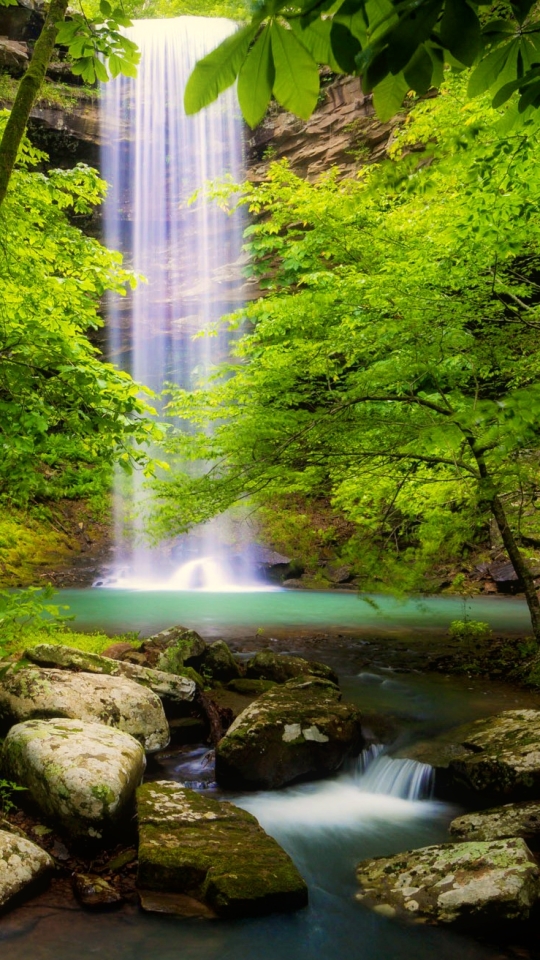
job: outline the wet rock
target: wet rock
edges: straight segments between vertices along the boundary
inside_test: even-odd
[[[487,841],[515,837],[522,837],[532,849],[538,849],[540,845],[540,802],[534,801],[510,804],[462,816],[453,820],[448,829],[453,840]]]
[[[186,919],[193,918],[216,919],[218,914],[207,905],[195,899],[184,894],[161,891],[140,890],[139,895],[141,907],[146,912],[158,913],[182,917]]]
[[[4,776],[24,786],[43,813],[57,823],[73,837],[101,838],[114,828],[125,814],[145,767],[144,752],[140,743],[128,734],[97,723],[84,723],[70,719],[33,720],[13,726],[5,739],[0,760]]]
[[[88,653],[63,645],[41,644],[25,651],[25,657],[42,666],[63,668],[77,672],[85,672],[98,675],[123,676],[151,690],[159,696],[162,701],[173,703],[191,702],[195,699],[197,685],[192,679],[176,676],[160,671],[92,653]]]
[[[427,763],[435,767],[435,791],[439,796],[462,799],[483,803],[500,800],[515,801],[540,798],[540,711],[528,709],[508,711],[458,727],[429,743],[419,743],[400,754]]]
[[[261,651],[248,661],[246,673],[247,677],[267,680],[271,680],[277,683],[284,683],[291,679],[303,676],[317,676],[337,684],[339,679],[333,670],[324,664],[299,657],[280,654],[269,651]]]
[[[156,893],[190,898],[190,908],[193,912],[198,903],[202,916],[209,909],[222,917],[234,918],[300,909],[307,904],[307,887],[290,858],[275,841],[265,833],[252,815],[230,803],[208,799],[174,782],[160,781],[144,784],[137,792],[137,805],[140,837],[138,885],[144,907],[150,910]],[[160,912],[169,912],[163,899],[160,903]]]
[[[31,667],[22,669],[12,669],[0,680],[0,718],[5,726],[39,717],[61,717],[104,724],[126,732],[141,742],[147,752],[163,748],[169,742],[170,734],[162,704],[157,694],[124,677],[104,676],[87,673],[75,673],[60,669],[42,669]]]
[[[0,834],[0,908],[7,904],[11,898],[19,894],[54,868],[54,862],[48,853],[26,838],[1,829]]]
[[[100,876],[91,874],[75,874],[72,879],[73,889],[78,901],[84,906],[91,909],[109,909],[122,903],[123,899],[120,893],[109,883]]]
[[[29,62],[28,44],[9,39],[0,36],[0,71],[9,73],[12,77],[19,77],[23,75]]]
[[[470,842],[431,846],[390,857],[381,857],[360,863],[357,869],[357,878],[360,885],[359,901],[385,915],[406,917],[427,923],[451,925],[474,931],[505,922],[527,920],[540,894],[540,872],[532,854],[521,838],[488,842]]]
[[[136,663],[174,674],[183,675],[186,667],[199,668],[207,652],[207,646],[204,640],[194,631],[181,626],[175,626],[152,636],[143,642],[137,650],[132,650],[121,656],[121,660]]]
[[[223,785],[246,789],[276,788],[299,779],[314,779],[334,773],[340,767],[347,756],[358,752],[363,745],[360,713],[354,705],[342,703],[340,690],[331,682],[321,678],[303,677],[274,688],[257,699],[238,716],[216,748],[216,779]]]
[[[206,740],[208,732],[207,725],[202,718],[194,717],[180,717],[169,721],[171,736],[176,744],[191,744],[202,743]]]
[[[134,652],[134,649],[133,645],[127,642],[118,642],[112,644],[104,650],[102,651],[101,656],[116,660],[122,661],[123,657],[127,654]]]
[[[239,665],[233,656],[227,644],[222,640],[217,640],[208,647],[204,661],[204,667],[205,673],[209,673],[214,680],[227,681],[241,677],[241,671]]]
[[[327,564],[324,569],[325,576],[333,583],[338,584],[344,584],[350,582],[353,577],[353,573],[351,567],[347,565],[335,565]]]
[[[257,697],[276,686],[276,682],[267,680],[244,678],[240,678],[231,681],[227,684],[229,689],[241,695],[248,695],[253,697]]]

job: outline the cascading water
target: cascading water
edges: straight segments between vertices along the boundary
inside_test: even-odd
[[[197,333],[242,304],[242,220],[240,214],[230,216],[202,196],[192,205],[189,198],[209,181],[230,176],[237,183],[242,177],[242,126],[233,90],[224,94],[218,102],[194,117],[186,117],[183,108],[184,87],[195,63],[235,30],[234,22],[220,18],[182,17],[174,19],[137,21],[127,32],[142,51],[137,80],[120,77],[102,88],[102,171],[110,187],[105,209],[105,237],[107,245],[124,253],[127,264],[147,278],[127,299],[110,298],[108,313],[111,359],[142,383],[159,393],[168,381],[189,389],[204,381],[214,364],[227,356],[227,335],[194,338]],[[116,561],[113,575],[98,585],[222,590],[250,584],[247,564],[241,550],[233,561],[223,543],[223,532],[213,523],[170,547],[168,556],[145,545],[143,533],[145,493],[143,479],[137,474],[129,481],[119,476],[115,490]]]

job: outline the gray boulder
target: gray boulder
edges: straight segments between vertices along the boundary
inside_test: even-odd
[[[502,800],[515,801],[540,798],[540,711],[527,709],[508,711],[455,728],[437,739],[407,748],[401,755],[427,763],[435,767],[435,790],[438,796],[485,802]]]
[[[274,839],[266,834],[252,815],[230,803],[207,798],[174,782],[159,781],[145,784],[137,790],[137,810],[140,840],[138,881],[143,907],[153,910],[191,915],[237,918],[299,909],[307,904],[307,887],[290,858]]]
[[[33,720],[15,725],[9,732],[2,749],[1,764],[4,776],[25,787],[44,814],[56,822],[73,837],[100,838],[112,830],[125,813],[144,772],[145,760],[143,748],[137,740],[125,733],[97,723],[84,723],[70,719]]]
[[[92,653],[84,652],[64,645],[40,644],[25,651],[25,657],[40,666],[63,668],[78,672],[85,672],[99,675],[122,676],[151,690],[159,696],[162,701],[173,703],[190,702],[194,700],[197,688],[193,680],[186,677],[179,676]]]
[[[229,681],[241,677],[241,671],[239,665],[233,656],[227,644],[222,640],[218,640],[211,644],[207,649],[204,661],[204,672],[210,674],[213,680],[224,681]]]
[[[292,679],[303,676],[317,676],[337,684],[338,680],[337,676],[331,668],[324,664],[299,657],[279,654],[269,651],[261,651],[248,661],[246,675],[249,678],[269,680],[279,683],[284,683]]]
[[[395,916],[435,924],[449,925],[473,931],[481,930],[503,922],[522,921],[528,918],[540,894],[540,872],[532,854],[522,839],[515,838],[490,842],[470,842],[431,846],[390,857],[381,857],[359,863],[356,876],[361,887],[356,899],[386,916]]]
[[[533,850],[540,846],[540,801],[526,801],[520,803],[508,804],[503,806],[465,815],[455,819],[450,823],[449,830],[452,839],[458,841],[474,840],[485,841],[515,837],[522,837]]]
[[[216,752],[216,779],[223,785],[244,789],[276,788],[299,779],[314,779],[334,773],[340,767],[347,756],[360,750],[363,745],[360,714],[355,706],[341,702],[341,693],[335,684],[321,678],[304,677],[273,688],[258,698],[240,714],[217,745]]]
[[[161,701],[155,693],[124,677],[103,676],[86,673],[72,673],[66,670],[15,667],[9,670],[0,681],[0,719],[5,726],[37,718],[61,717],[90,722],[95,722],[118,728],[139,740],[147,751],[154,751],[166,747],[171,737]]]
[[[35,844],[25,838],[4,830],[0,830],[0,908],[4,907],[13,897],[19,894],[54,868],[54,862],[48,854]]]

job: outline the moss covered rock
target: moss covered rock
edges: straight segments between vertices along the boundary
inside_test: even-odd
[[[296,780],[318,778],[335,772],[349,754],[357,753],[363,745],[360,713],[354,705],[341,702],[341,694],[337,686],[327,680],[311,677],[304,677],[275,687],[257,699],[238,716],[216,748],[216,777],[223,785],[246,789],[276,788]]]
[[[140,835],[138,884],[147,905],[154,901],[147,895],[149,891],[180,895],[201,905],[200,915],[208,915],[208,906],[219,916],[233,918],[266,914],[271,912],[296,910],[308,903],[307,887],[290,858],[275,841],[265,833],[252,815],[230,803],[209,799],[174,782],[160,781],[144,784],[137,792],[137,811]]]
[[[170,734],[162,703],[157,694],[124,677],[94,675],[89,673],[73,673],[66,670],[29,667],[21,669],[12,668],[0,679],[0,719],[6,728],[12,724],[38,718],[61,717],[104,724],[125,732],[138,739],[147,751],[153,751],[163,748],[169,742]]]
[[[224,681],[224,682],[241,677],[241,673],[240,666],[234,658],[227,644],[222,640],[218,640],[211,644],[207,649],[204,661],[204,671],[211,676],[213,680]]]
[[[109,832],[125,813],[144,771],[145,763],[144,751],[140,743],[128,734],[97,723],[85,723],[70,719],[33,720],[13,726],[4,742],[1,757],[1,765],[5,776],[25,787],[45,815],[74,837],[101,838]]]
[[[488,842],[469,842],[431,846],[390,857],[381,857],[360,863],[356,872],[360,888],[357,900],[388,916],[399,916],[435,924],[445,924],[472,930],[481,930],[502,922],[521,921],[528,918],[540,894],[540,872],[532,854],[521,838]]]
[[[53,869],[54,863],[51,857],[41,848],[24,837],[18,836],[11,832],[0,830],[0,908],[4,907],[12,898],[23,891],[28,886]]]
[[[461,841],[472,840],[486,841],[505,838],[522,837],[532,849],[540,848],[540,801],[524,801],[469,814],[457,818],[450,823],[449,830],[452,839]]]
[[[429,743],[421,743],[407,749],[406,756],[431,764],[436,770],[435,789],[440,796],[481,801],[540,799],[540,711],[525,709],[508,711],[458,727]]]
[[[239,694],[247,696],[251,696],[252,700],[276,686],[275,681],[255,679],[241,677],[241,678],[231,680],[228,684],[229,689]]]
[[[175,626],[150,637],[141,644],[140,652],[144,655],[146,664],[159,670],[181,675],[185,666],[199,668],[207,651],[207,645],[197,632],[181,626]]]
[[[271,680],[277,683],[284,683],[292,679],[303,676],[317,676],[337,684],[338,680],[337,676],[331,668],[322,663],[305,659],[300,657],[278,654],[271,651],[261,651],[248,661],[246,673],[246,677],[267,680]]]
[[[194,680],[186,677],[175,676],[164,672],[95,654],[82,651],[67,646],[55,644],[40,644],[24,652],[26,658],[42,666],[63,668],[78,672],[85,672],[99,675],[122,676],[151,690],[159,696],[162,701],[171,703],[190,702],[194,700],[197,686]]]

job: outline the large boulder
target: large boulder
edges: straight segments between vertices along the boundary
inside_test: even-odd
[[[154,751],[166,747],[171,737],[161,701],[155,693],[124,677],[103,676],[86,673],[72,673],[65,670],[31,667],[19,669],[15,667],[10,669],[0,680],[0,721],[6,726],[37,718],[69,718],[82,721],[95,722],[118,728],[139,740],[147,751]]]
[[[424,742],[408,748],[401,755],[433,765],[435,772],[435,791],[438,796],[461,799],[482,804],[491,801],[505,800],[512,801],[540,798],[540,711],[526,709],[508,711],[463,725],[430,742]]]
[[[341,692],[335,684],[321,678],[304,677],[273,688],[249,705],[236,719],[216,748],[216,778],[221,784],[236,788],[254,789],[276,788],[300,779],[315,779],[335,772],[349,754],[357,753],[363,745],[360,713],[354,705],[341,702]]]
[[[5,776],[26,788],[43,813],[75,838],[100,838],[111,832],[124,815],[144,772],[145,760],[142,744],[128,734],[97,723],[85,723],[70,719],[34,720],[14,725],[5,739],[1,756],[1,766]]]
[[[230,918],[261,915],[276,911],[294,911],[308,904],[307,887],[290,858],[276,842],[263,831],[255,817],[230,803],[207,798],[174,782],[160,781],[144,784],[137,792],[137,811],[140,837],[138,882],[143,906],[163,911],[197,913],[207,917],[210,909],[215,915]]]
[[[485,841],[515,837],[522,837],[532,849],[537,849],[540,845],[540,801],[524,801],[482,811],[470,813],[455,819],[450,823],[449,830],[452,839],[458,841]]]
[[[47,853],[35,844],[25,838],[4,830],[0,830],[0,909],[4,907],[13,897],[21,893],[28,887],[40,879],[54,867],[54,861]]]
[[[385,915],[406,917],[423,922],[449,925],[471,930],[481,930],[503,922],[527,920],[540,894],[540,871],[530,850],[522,839],[435,845],[389,857],[381,857],[361,862],[356,871],[361,890],[356,896],[359,901]]]
[[[197,632],[181,626],[175,626],[154,635],[142,642],[138,649],[124,652],[118,656],[120,660],[142,665],[162,671],[179,675],[183,675],[186,667],[199,668],[207,652],[207,645]]]
[[[303,676],[317,676],[337,684],[338,680],[337,676],[331,668],[324,664],[299,657],[279,654],[269,651],[261,651],[248,661],[246,675],[249,678],[269,680],[279,683],[284,683],[292,679]]]
[[[208,647],[204,661],[204,671],[211,676],[213,680],[222,681],[230,681],[241,677],[241,673],[240,666],[234,658],[227,644],[222,640],[217,640]]]
[[[25,650],[25,657],[38,665],[109,676],[123,676],[151,690],[158,695],[163,702],[174,704],[193,701],[196,695],[197,687],[194,681],[186,677],[176,676],[169,673],[91,653],[84,652],[68,646],[51,644],[41,644]]]

